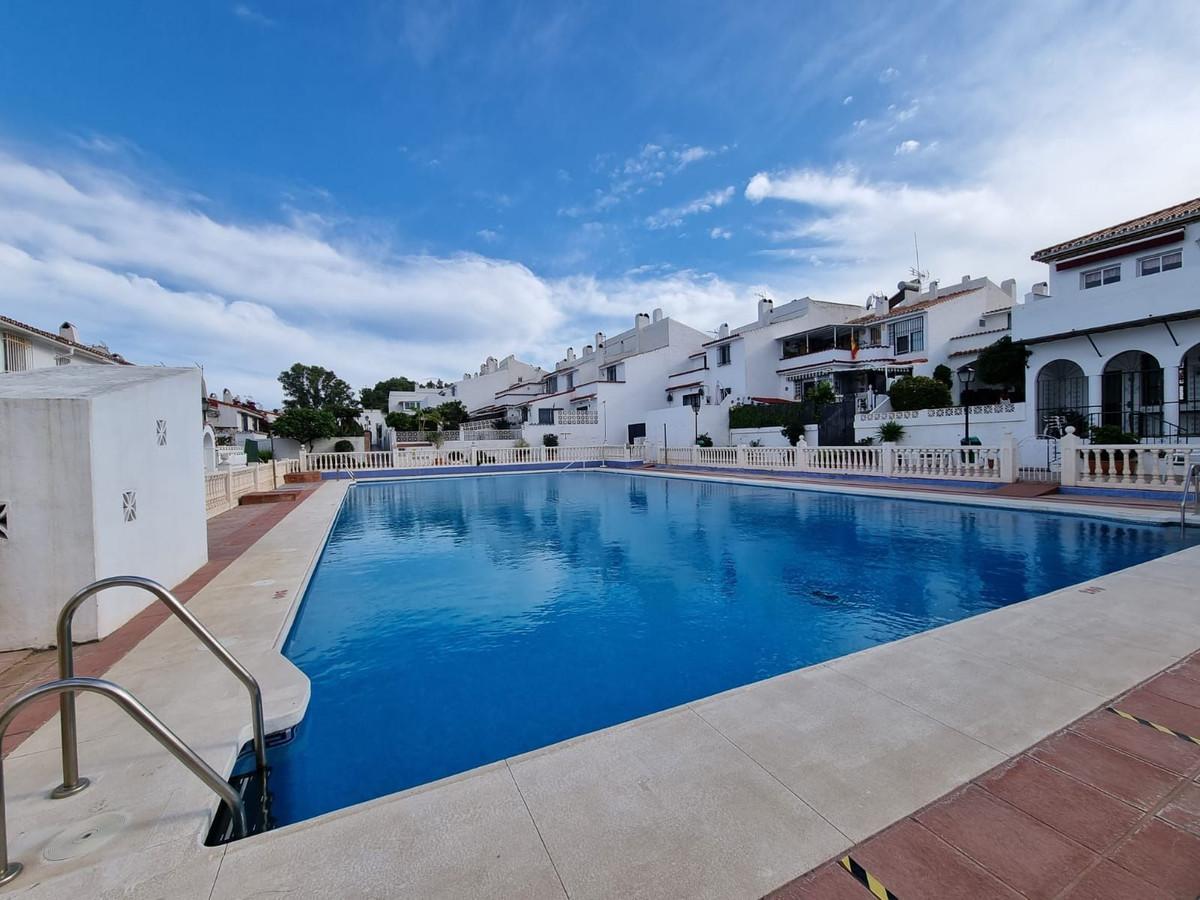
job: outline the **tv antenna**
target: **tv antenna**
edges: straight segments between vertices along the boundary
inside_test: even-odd
[[[929,272],[921,269],[919,255],[919,246],[916,232],[914,232],[914,244],[915,266],[910,268],[910,274],[922,285],[928,281],[929,277]]]

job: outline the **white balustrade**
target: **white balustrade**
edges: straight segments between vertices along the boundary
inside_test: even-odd
[[[272,490],[284,484],[284,475],[300,471],[300,461],[294,459],[274,460],[245,467],[231,468],[205,474],[205,497],[206,515],[210,517],[226,511],[236,506],[240,497],[250,492]]]
[[[1119,488],[1171,492],[1182,491],[1190,455],[1200,453],[1200,445],[1177,444],[1173,445],[1111,445],[1085,444],[1073,431],[1060,440],[1061,458],[1061,484],[1065,487],[1104,488]]]

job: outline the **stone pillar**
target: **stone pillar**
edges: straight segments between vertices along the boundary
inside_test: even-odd
[[[1000,443],[1000,480],[1006,483],[1014,483],[1017,479],[1017,474],[1019,462],[1019,446],[1016,437],[1010,432],[1006,432]]]
[[[1065,487],[1071,487],[1078,485],[1080,474],[1080,466],[1079,451],[1083,443],[1076,435],[1074,426],[1067,426],[1065,435],[1059,440],[1061,471],[1061,485]]]

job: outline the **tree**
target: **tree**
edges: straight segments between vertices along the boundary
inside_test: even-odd
[[[313,366],[296,363],[289,369],[280,373],[278,379],[285,393],[284,409],[298,408],[331,410],[340,419],[346,410],[357,410],[358,404],[348,383],[337,377],[334,372],[319,366]]]
[[[327,410],[296,407],[285,410],[277,419],[273,426],[274,433],[280,436],[293,439],[305,445],[311,451],[312,442],[318,439],[332,437],[337,434],[339,423],[333,413]]]
[[[932,376],[934,380],[943,384],[948,388],[952,388],[953,384],[953,372],[949,367],[943,364],[940,364],[935,368]]]
[[[416,383],[411,379],[404,377],[395,377],[377,382],[373,388],[363,388],[360,392],[360,400],[363,408],[378,410],[384,414],[388,413],[388,395],[393,391],[415,391]]]
[[[895,382],[888,392],[893,410],[900,411],[950,407],[952,403],[950,389],[940,382],[926,376],[906,376]]]
[[[455,400],[440,404],[432,410],[444,428],[448,430],[456,430],[468,417],[468,411],[461,401]]]
[[[1009,392],[1023,394],[1025,379],[1026,360],[1031,353],[1022,342],[1013,342],[1010,336],[1006,335],[982,350],[979,354],[974,366],[977,378],[981,383],[1004,386]]]

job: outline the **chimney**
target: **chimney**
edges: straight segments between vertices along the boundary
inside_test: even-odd
[[[592,355],[593,351],[593,345],[588,344],[583,347],[583,357],[588,357]]]
[[[929,281],[928,286],[928,292],[932,295],[936,295],[938,290],[939,285],[939,281],[935,279]]]
[[[595,344],[597,350],[603,349],[605,341],[605,336],[603,332],[597,332],[595,335]]]
[[[650,317],[645,313],[639,313],[635,315],[634,323],[635,329],[640,330],[650,323]]]
[[[79,337],[77,329],[72,323],[64,321],[59,328],[59,336],[64,339],[75,343],[79,343]]]
[[[1039,282],[1032,285],[1032,295],[1046,297],[1050,296],[1047,282]]]
[[[1003,281],[1000,286],[1002,291],[1007,294],[1010,298],[1015,300],[1016,296],[1016,283],[1015,279],[1010,278]]]
[[[965,285],[971,281],[971,275],[963,275],[961,281],[961,285]]]
[[[232,393],[227,387],[223,392],[222,398],[225,403],[232,403],[234,398]]]
[[[718,339],[723,339],[728,337],[729,333],[729,327],[727,323],[722,323],[718,329]]]
[[[660,322],[663,318],[663,310],[660,308],[655,308],[652,313],[652,322]]]
[[[574,361],[576,358],[575,353],[573,347],[568,347],[566,353],[566,357],[565,357],[567,361]]]
[[[773,309],[773,300],[766,297],[761,297],[758,302],[758,322],[764,324],[768,321]]]

